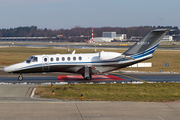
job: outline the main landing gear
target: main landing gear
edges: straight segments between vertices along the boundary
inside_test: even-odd
[[[18,77],[19,81],[22,81],[23,79],[23,77],[21,73]]]
[[[89,80],[93,79],[92,78],[92,77],[90,73],[90,67],[85,67],[84,76],[83,74],[84,78],[84,79]]]
[[[93,79],[92,78],[92,76],[90,75],[85,77],[84,78],[84,79],[89,80]]]

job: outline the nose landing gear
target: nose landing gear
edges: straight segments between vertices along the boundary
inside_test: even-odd
[[[21,73],[18,77],[19,81],[22,81],[23,79],[23,77]]]

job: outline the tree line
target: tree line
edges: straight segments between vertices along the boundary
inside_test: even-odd
[[[88,28],[79,27],[75,27],[71,29],[60,29],[56,30],[46,29],[48,28],[41,29],[36,26],[29,26],[31,27],[25,26],[27,27],[21,27],[6,29],[0,29],[0,37],[55,37],[58,35],[63,35],[64,37],[71,36],[71,38],[83,35],[84,36],[91,36],[92,28],[88,27]],[[102,33],[105,32],[115,32],[118,34],[127,34],[128,38],[129,38],[132,36],[143,36],[147,34],[150,31],[154,29],[158,29],[165,28],[174,29],[174,31],[170,31],[168,34],[170,35],[175,34],[180,34],[180,31],[178,27],[176,26],[172,27],[174,26],[140,26],[138,27],[129,27],[125,28],[121,27],[107,27],[93,28],[94,30],[94,37],[102,37]]]

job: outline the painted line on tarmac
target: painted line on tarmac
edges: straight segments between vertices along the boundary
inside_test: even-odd
[[[123,74],[110,72],[112,74],[114,74],[126,77],[139,81],[146,83],[148,81],[146,81],[139,79],[129,76]]]
[[[30,97],[33,98],[34,96],[34,95],[36,88],[34,88],[32,92]]]

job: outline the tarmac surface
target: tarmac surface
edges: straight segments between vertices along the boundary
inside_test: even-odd
[[[52,73],[48,74],[24,74],[24,81],[20,83],[17,78],[18,74],[10,74],[4,73],[0,70],[0,120],[33,120],[31,119],[40,120],[101,120],[179,120],[180,116],[180,101],[172,102],[154,102],[128,102],[98,101],[65,101],[54,99],[35,98],[33,95],[34,88],[39,85],[45,85],[39,83],[52,82],[75,82],[82,83],[87,82],[77,75],[67,74]],[[173,82],[171,81],[179,82],[180,74],[130,74],[114,73],[110,73],[107,75],[94,76],[91,82],[124,82],[128,82],[132,81],[137,82],[149,81],[150,82],[154,81],[159,82]],[[74,81],[72,77],[76,79]]]
[[[112,72],[109,73],[104,75],[92,75],[92,79],[90,81],[86,80],[80,75],[63,73],[50,73],[44,74],[40,73],[36,74],[23,74],[23,81],[19,81],[18,78],[19,74],[17,74],[3,73],[0,69],[0,84],[4,83],[21,84],[19,83],[35,84],[54,83],[66,82],[75,83],[103,83],[127,83],[132,82],[136,83],[143,82],[150,82],[148,83],[157,82],[180,82],[180,74],[167,74],[161,73],[151,74],[137,73],[139,74],[130,73]]]
[[[180,102],[168,102],[164,103],[158,102],[152,103],[154,102],[119,102],[103,101],[102,102],[96,101],[65,101],[53,99],[49,99],[35,98],[31,96],[32,92],[32,88],[37,85],[24,85],[16,84],[6,85],[2,84],[0,87],[0,120],[33,120],[31,119],[39,120],[179,120],[180,116]]]
[[[180,104],[178,103],[146,103],[142,102],[138,103],[132,102],[57,102],[59,103],[51,102],[36,102],[32,103],[0,103],[0,119],[3,120],[30,120],[34,119],[35,120],[179,120],[180,116]]]

